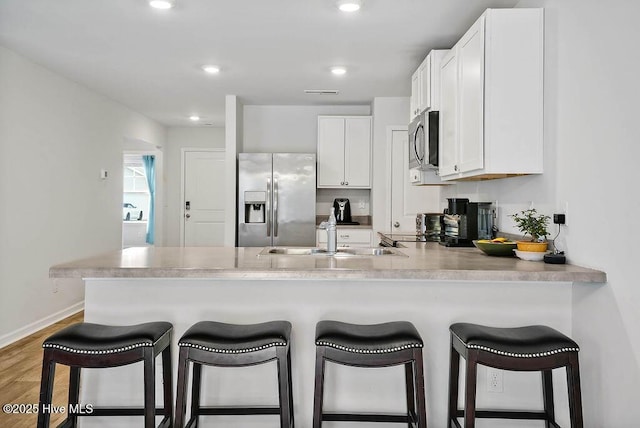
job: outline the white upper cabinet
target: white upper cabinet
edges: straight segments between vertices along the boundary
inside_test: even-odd
[[[463,36],[441,63],[441,87],[439,172],[442,180],[463,179],[488,179],[539,173],[543,173],[543,9],[519,9],[488,9]]]
[[[458,58],[456,49],[452,49],[443,60],[441,68],[441,104],[439,116],[439,172],[440,176],[448,176],[455,173],[457,169],[458,146],[457,141],[458,115]]]
[[[318,116],[317,175],[317,188],[371,188],[371,147],[372,143],[371,134],[371,116]]]
[[[411,82],[410,115],[410,121],[425,110],[439,110],[440,96],[440,64],[443,58],[449,50],[432,50],[423,61],[413,74]]]
[[[417,69],[413,74],[411,78],[411,86],[410,109],[410,114],[409,123],[419,114],[419,110],[421,102],[421,88],[420,69]]]

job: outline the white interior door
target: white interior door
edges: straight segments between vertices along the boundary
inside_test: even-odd
[[[414,233],[416,229],[415,221],[417,213],[439,212],[440,187],[434,186],[415,186],[410,183],[409,178],[408,158],[409,154],[408,135],[407,130],[394,129],[391,134],[391,222],[389,230],[393,232],[407,232]]]
[[[183,239],[183,246],[223,246],[225,229],[225,191],[225,151],[185,151],[183,157],[183,199],[182,203]]]

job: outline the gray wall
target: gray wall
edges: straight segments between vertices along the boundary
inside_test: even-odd
[[[76,83],[66,79],[0,46],[0,346],[52,322],[81,307],[84,296],[82,280],[49,280],[48,269],[52,265],[120,248],[122,237],[122,154],[126,141],[141,140],[158,147],[164,144],[165,130],[159,124]],[[109,171],[109,179],[100,180],[100,169]]]
[[[243,138],[242,151],[251,153],[264,152],[278,152],[317,153],[317,115],[370,115],[370,105],[354,106],[279,106],[269,105],[265,106],[251,105],[245,105],[243,116]]]

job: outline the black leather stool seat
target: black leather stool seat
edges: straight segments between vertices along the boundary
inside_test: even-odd
[[[172,330],[172,324],[165,322],[152,322],[129,326],[115,326],[87,323],[79,323],[65,328],[47,338],[43,344],[43,348],[53,348],[71,353],[86,354],[112,354],[131,350],[142,347],[152,347]]]
[[[316,360],[313,423],[313,428],[321,428],[324,421],[398,423],[414,428],[426,428],[426,415],[422,351],[423,343],[422,338],[413,324],[406,321],[398,321],[369,325],[353,324],[331,320],[323,320],[316,323]],[[324,395],[325,367],[327,362],[354,367],[379,368],[400,365],[404,365],[404,376],[406,392],[406,412],[392,413],[328,412],[323,409]]]
[[[200,321],[189,328],[179,340],[180,356],[179,356],[175,428],[197,427],[200,416],[213,415],[280,415],[280,428],[294,428],[294,418],[291,371],[290,340],[292,325],[289,321],[278,320],[255,324],[230,324],[213,321]],[[275,361],[277,366],[278,392],[278,406],[203,406],[200,401],[203,366],[234,367],[245,367]],[[190,398],[187,391],[190,376],[193,376]],[[190,401],[190,414],[187,418],[187,408]]]
[[[414,325],[409,322],[400,321],[371,325],[357,325],[337,321],[325,320],[317,323],[316,330],[316,345],[330,347],[344,351],[356,353],[389,353],[411,348],[423,348],[423,342]]]
[[[276,346],[285,346],[289,343],[292,325],[287,321],[272,321],[259,324],[243,325],[232,324],[210,321],[201,321],[190,327],[180,339],[179,345],[217,353],[248,353]]]
[[[468,323],[455,323],[450,328],[451,332],[468,348],[486,351],[501,355],[523,358],[542,357],[564,352],[579,352],[579,347],[576,342],[558,331],[547,326],[539,325],[510,328],[497,328]]]

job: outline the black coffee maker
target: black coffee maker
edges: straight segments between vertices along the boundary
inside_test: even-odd
[[[333,205],[334,209],[334,213],[338,224],[358,225],[359,223],[352,220],[351,210],[350,205],[349,199],[345,198],[336,198]]]
[[[473,247],[473,240],[484,239],[491,239],[495,237],[494,219],[495,215],[492,203],[488,202],[471,202],[465,198],[448,198],[448,207],[444,212],[442,228],[444,231],[444,238],[441,244],[450,247]]]

